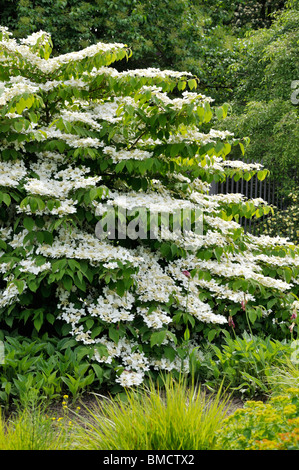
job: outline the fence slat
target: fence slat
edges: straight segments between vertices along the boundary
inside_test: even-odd
[[[264,181],[259,181],[256,174],[250,181],[245,181],[242,177],[239,181],[234,181],[234,178],[228,177],[225,182],[211,184],[210,194],[218,194],[241,193],[248,199],[258,198],[259,197],[265,200],[268,204],[284,210],[287,208],[286,200],[280,196],[278,192],[279,186],[277,182],[270,177],[263,180]],[[261,227],[257,227],[257,221],[268,224],[269,219],[272,215],[264,215],[259,219],[248,219],[245,217],[240,217],[239,222],[241,226],[243,226],[245,232],[255,233],[257,232],[261,233]],[[242,161],[245,163],[257,163],[244,158]],[[297,178],[299,181],[299,172]]]

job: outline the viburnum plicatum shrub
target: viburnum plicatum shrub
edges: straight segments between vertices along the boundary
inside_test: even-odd
[[[52,38],[42,31],[17,42],[3,26],[1,30],[0,80],[1,84],[0,107],[0,164],[1,276],[0,319],[3,337],[11,335],[59,337],[72,347],[79,347],[81,356],[88,355],[101,382],[118,383],[122,386],[136,385],[160,371],[188,371],[190,353],[205,340],[216,340],[234,325],[237,331],[243,331],[248,320],[255,328],[285,336],[288,332],[297,289],[298,256],[296,247],[289,245],[286,239],[245,235],[237,221],[239,216],[260,216],[271,210],[260,199],[249,201],[239,194],[209,196],[210,183],[230,177],[250,179],[256,172],[262,180],[268,172],[260,166],[225,160],[233,145],[240,145],[243,152],[245,141],[238,143],[230,133],[213,130],[212,123],[226,116],[226,106],[214,109],[209,98],[196,93],[196,78],[187,73],[147,69],[119,72],[110,66],[113,62],[128,59],[131,53],[126,45],[98,43],[81,51],[50,58]]]

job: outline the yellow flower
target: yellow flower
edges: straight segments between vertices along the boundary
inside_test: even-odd
[[[296,396],[298,393],[299,395],[299,388],[297,387],[291,387],[287,389],[286,392]]]
[[[284,401],[288,401],[288,397],[284,395],[278,395],[276,396],[271,398],[271,402],[276,402],[280,403]]]
[[[297,407],[295,405],[289,404],[290,405],[285,406],[283,410],[285,415],[289,415],[295,413],[296,413]]]

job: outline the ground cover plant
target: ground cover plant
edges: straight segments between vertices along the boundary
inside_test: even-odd
[[[255,174],[262,180],[268,172],[258,164],[250,165],[225,159],[233,147],[238,145],[243,152],[247,140],[237,140],[229,132],[213,130],[213,124],[227,115],[227,106],[214,107],[211,99],[196,92],[197,79],[188,73],[147,68],[120,73],[110,65],[116,61],[129,59],[131,52],[126,45],[98,43],[80,51],[51,58],[52,41],[48,33],[39,32],[17,42],[5,27],[1,27],[0,107],[1,167],[1,257],[1,294],[0,305],[1,339],[5,346],[15,338],[29,338],[57,345],[78,359],[79,369],[61,371],[62,382],[75,394],[91,384],[108,387],[112,393],[142,383],[165,370],[177,374],[190,371],[190,357],[195,357],[204,341],[220,341],[233,326],[238,335],[250,326],[254,334],[262,331],[278,340],[289,337],[293,312],[298,306],[298,249],[284,238],[246,235],[235,219],[266,214],[271,210],[262,200],[247,200],[241,195],[209,195],[209,183],[231,177],[248,179]],[[53,382],[59,377],[53,365],[47,372],[40,370],[40,387],[45,395],[56,394],[55,386],[44,385],[47,374]],[[3,374],[1,379],[2,399],[7,400],[12,385]],[[22,379],[18,375],[13,387],[20,386]],[[297,334],[297,324],[291,330]]]
[[[203,382],[212,390],[218,390],[222,385],[229,388],[230,392],[241,397],[245,400],[250,398],[267,397],[272,391],[273,384],[271,379],[273,375],[272,369],[281,367],[293,353],[291,341],[283,342],[277,340],[273,340],[269,337],[253,336],[245,332],[242,336],[234,338],[227,336],[221,346],[211,344],[198,366],[198,375],[201,376]]]
[[[298,388],[289,385],[298,384],[298,364],[280,361],[284,368],[283,381],[277,380],[280,371],[273,369],[273,389],[267,401],[250,400],[236,407],[229,393],[223,389],[214,394],[207,393],[193,382],[191,386],[187,376],[174,380],[171,373],[159,377],[160,387],[158,383],[127,390],[123,397],[115,398],[98,394],[86,406],[86,401],[75,407],[69,402],[69,397],[65,395],[61,404],[53,410],[39,403],[34,395],[28,399],[25,409],[19,408],[7,416],[1,416],[0,425],[0,450],[73,450],[129,450],[212,450],[298,450]],[[128,419],[135,426],[128,426]]]
[[[298,450],[299,446],[299,417],[298,388],[291,388],[286,390],[283,394],[271,397],[268,403],[264,403],[260,401],[247,401],[243,409],[236,410],[235,413],[226,419],[219,434],[220,437],[218,441],[219,448],[224,448],[228,450]]]
[[[2,408],[6,412],[12,407],[18,407],[20,403],[26,409],[29,402],[34,399],[45,406],[60,399],[64,393],[68,393],[72,401],[78,400],[83,393],[87,393],[91,384],[94,388],[99,385],[93,365],[86,359],[81,359],[79,346],[74,351],[70,347],[64,348],[66,341],[53,338],[50,340],[35,338],[13,337],[5,337],[5,360],[1,366],[0,375],[1,388],[0,395]]]

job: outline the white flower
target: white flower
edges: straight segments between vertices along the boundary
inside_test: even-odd
[[[25,272],[36,274],[38,274],[43,271],[51,269],[51,263],[49,262],[47,262],[40,266],[37,266],[34,261],[35,260],[23,260],[18,264],[21,266],[20,271]]]
[[[0,161],[0,186],[14,187],[18,186],[21,179],[26,175],[27,171],[24,162],[21,160],[16,160],[12,161]]]
[[[116,382],[120,384],[121,386],[126,388],[141,385],[144,379],[144,374],[140,372],[137,372],[124,370],[120,375],[120,376],[116,378]]]
[[[13,283],[9,283],[5,290],[0,291],[0,308],[2,308],[8,305],[10,305],[14,302],[18,300],[18,298],[19,292],[17,286]]]

